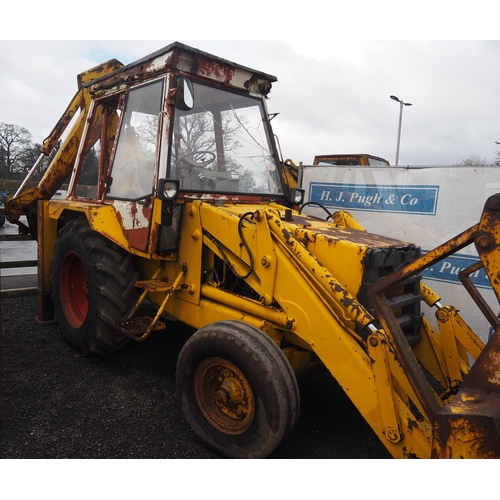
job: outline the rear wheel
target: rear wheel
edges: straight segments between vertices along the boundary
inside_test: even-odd
[[[66,224],[60,231],[55,246],[52,264],[52,279],[54,306],[60,329],[66,340],[86,354],[90,352],[101,355],[112,353],[125,345],[129,340],[117,331],[115,326],[116,322],[124,318],[137,299],[137,295],[134,284],[138,276],[132,266],[132,256],[104,237],[90,228],[86,220],[78,219]]]
[[[297,383],[290,365],[279,347],[264,333],[245,323],[234,321],[225,321],[208,325],[200,329],[187,341],[180,354],[177,365],[177,386],[186,418],[198,437],[208,446],[223,455],[233,458],[262,458],[270,455],[293,430],[298,420],[300,401]]]

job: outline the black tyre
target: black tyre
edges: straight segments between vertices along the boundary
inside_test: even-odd
[[[196,434],[207,446],[224,456],[232,458],[263,458],[271,454],[293,430],[298,420],[300,404],[298,385],[290,364],[280,349],[267,335],[246,323],[234,321],[225,321],[207,325],[196,332],[185,344],[178,358],[176,377],[178,391],[185,416]]]
[[[115,326],[116,322],[125,317],[137,299],[137,293],[134,285],[138,275],[134,270],[132,263],[132,256],[104,237],[90,228],[85,219],[77,219],[66,224],[60,231],[55,246],[52,264],[52,281],[55,312],[61,332],[68,342],[81,350],[83,354],[94,353],[100,355],[111,354],[125,345],[129,339],[118,332]]]
[[[0,215],[0,227],[4,225],[6,220],[6,217],[4,215]]]

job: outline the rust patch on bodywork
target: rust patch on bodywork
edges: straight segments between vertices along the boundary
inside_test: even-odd
[[[500,394],[500,328],[497,328],[469,372],[462,385],[463,388],[467,388]],[[500,398],[499,400],[499,410],[500,408]]]
[[[200,55],[197,59],[198,64],[197,67],[197,71],[198,75],[212,79],[218,81],[222,83],[229,83],[233,77],[235,69],[229,65],[209,60],[205,57]]]
[[[138,202],[131,202],[119,207],[116,211],[117,218],[122,229],[125,237],[130,246],[142,251],[146,251],[148,247],[150,227],[150,223],[152,211],[152,205]]]
[[[490,197],[486,202],[479,226],[479,229],[475,238],[475,246],[487,272],[498,301],[500,301],[500,193]]]
[[[338,243],[347,241],[351,243],[366,247],[380,248],[409,246],[416,246],[411,243],[355,229],[343,227],[335,227],[332,223],[328,223],[309,216],[294,213],[292,221],[288,226],[290,230],[293,226],[295,235],[300,241],[315,241],[319,234],[323,239],[333,246]]]
[[[500,408],[499,399],[497,394],[480,391],[461,389],[452,402],[441,410],[436,416],[436,423],[434,427],[434,437],[432,449],[432,458],[500,458]]]

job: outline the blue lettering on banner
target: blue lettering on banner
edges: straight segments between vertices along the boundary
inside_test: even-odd
[[[359,184],[329,183],[311,182],[309,186],[309,201],[317,202],[328,208],[352,210],[379,211],[398,213],[406,213],[418,215],[436,215],[439,190],[439,185],[393,185]]]
[[[426,279],[455,284],[461,284],[458,274],[463,270],[478,262],[479,258],[471,256],[461,255],[455,254],[444,259],[428,268],[421,273],[422,277]],[[482,268],[469,275],[471,282],[478,288],[491,289],[491,285],[484,268]],[[422,255],[428,252],[422,251]]]

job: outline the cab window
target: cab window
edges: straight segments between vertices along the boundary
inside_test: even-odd
[[[163,86],[163,80],[133,89],[128,94],[122,119],[111,172],[112,181],[109,190],[108,197],[124,199],[140,199],[152,193],[157,140],[158,122],[162,104]]]

